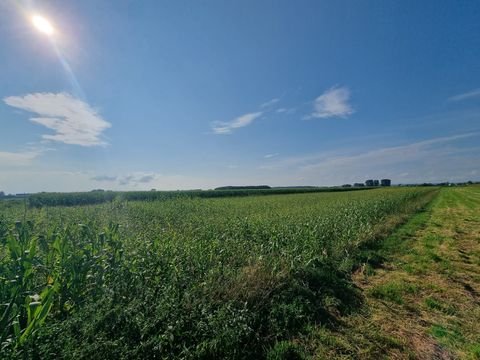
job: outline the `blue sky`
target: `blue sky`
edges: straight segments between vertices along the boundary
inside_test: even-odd
[[[267,184],[272,185],[332,185],[388,177],[395,183],[480,180],[480,3],[475,1],[206,1],[115,1],[81,0],[18,1],[5,0],[0,3],[0,189],[7,192],[76,191],[97,188],[125,190],[207,188],[223,185]],[[51,37],[36,30],[30,18],[36,14],[46,17],[55,29]]]

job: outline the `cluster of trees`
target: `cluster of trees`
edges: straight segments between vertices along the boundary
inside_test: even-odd
[[[366,180],[365,183],[366,186],[391,186],[391,180],[389,179],[380,179],[382,180],[374,179],[376,180],[369,179],[371,180]]]
[[[389,179],[373,180],[369,179],[371,180],[366,180],[365,183],[354,183],[353,185],[354,188],[363,187],[368,187],[387,186],[391,186],[391,180]],[[347,188],[351,188],[352,186],[351,184],[345,184],[341,187]]]

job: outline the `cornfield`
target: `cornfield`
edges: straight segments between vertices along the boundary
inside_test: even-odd
[[[350,279],[353,270],[368,260],[368,247],[409,216],[429,202],[436,190],[431,188],[393,188],[366,191],[213,198],[177,197],[153,201],[130,201],[118,199],[95,205],[26,207],[19,203],[0,201],[0,358],[126,359],[138,358],[265,358],[274,344],[296,336],[312,323],[328,323],[334,315],[358,306],[361,298]]]

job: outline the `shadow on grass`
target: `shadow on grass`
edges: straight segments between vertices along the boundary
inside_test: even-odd
[[[334,329],[341,326],[341,316],[346,315],[359,310],[363,302],[363,298],[360,289],[353,282],[349,275],[338,270],[335,265],[320,261],[313,261],[307,266],[295,272],[285,284],[274,292],[258,318],[260,327],[265,337],[263,343],[272,349],[267,353],[267,359],[298,359],[303,358],[301,349],[287,340],[299,335],[308,325],[321,324],[327,328]]]

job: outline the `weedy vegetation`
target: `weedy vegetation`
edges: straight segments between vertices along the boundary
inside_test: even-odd
[[[206,198],[187,196],[141,200],[114,198],[89,205],[65,203],[58,194],[49,199],[44,193],[27,208],[21,203],[0,201],[0,358],[112,359],[159,358],[299,359],[307,356],[295,339],[315,327],[331,328],[337,326],[338,317],[357,311],[362,303],[362,295],[352,279],[352,272],[374,261],[376,255],[371,249],[401,223],[430,202],[439,189],[431,188],[401,188],[262,196]],[[388,301],[402,303],[404,294],[411,294],[417,289],[407,282],[379,286],[372,294]],[[438,327],[430,330],[443,339],[456,333]],[[423,306],[442,309],[433,299]]]

